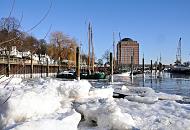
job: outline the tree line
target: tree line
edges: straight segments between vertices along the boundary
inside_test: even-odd
[[[78,45],[77,41],[73,38],[67,35],[60,31],[52,32],[50,34],[50,39],[48,43],[45,39],[39,39],[34,36],[33,36],[22,30],[21,29],[20,21],[14,17],[9,17],[7,18],[1,18],[0,21],[0,46],[1,50],[5,51],[7,56],[11,54],[10,53],[12,46],[16,46],[17,50],[21,52],[31,51],[31,54],[38,54],[40,58],[40,55],[44,55],[46,54],[56,61],[59,60],[59,61],[68,60],[75,61],[75,58],[76,48]]]

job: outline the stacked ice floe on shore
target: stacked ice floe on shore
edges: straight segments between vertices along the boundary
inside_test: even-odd
[[[86,81],[60,82],[56,80],[48,79],[47,80],[41,79],[37,79],[29,81],[24,81],[17,84],[11,84],[5,88],[1,88],[1,100],[0,113],[1,115],[0,120],[0,124],[1,128],[10,129],[14,129],[25,130],[29,129],[33,130],[38,129],[38,130],[65,129],[77,129],[78,124],[81,119],[81,115],[75,111],[72,107],[72,102],[69,100],[73,100],[76,98],[88,95],[88,92],[90,88],[90,84]],[[85,87],[80,86],[85,83]]]
[[[91,129],[96,130],[107,130],[114,129],[118,130],[137,129],[175,129],[186,130],[190,129],[190,104],[179,104],[174,100],[182,100],[182,96],[171,95],[160,93],[156,93],[151,88],[141,87],[131,87],[115,85],[111,85],[103,88],[98,88],[92,87],[90,83],[86,80],[76,81],[62,81],[55,79],[41,79],[23,80],[14,78],[7,86],[7,81],[0,84],[0,129],[7,130],[66,130],[64,129],[73,130],[87,130]],[[114,90],[119,93],[127,95],[124,99],[113,99],[113,92]]]

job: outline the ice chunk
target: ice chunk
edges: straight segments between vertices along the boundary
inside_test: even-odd
[[[10,77],[3,77],[1,78],[0,76],[0,88],[2,88],[6,85],[4,84],[12,85],[16,85],[22,82],[22,78]]]
[[[65,114],[61,114],[61,113],[54,117],[50,118],[41,119],[33,121],[21,123],[22,124],[17,124],[15,127],[11,128],[12,127],[5,129],[8,130],[77,130],[77,128],[78,124],[81,119],[81,115],[74,110],[72,110],[72,112]]]
[[[137,95],[133,95],[131,96],[127,96],[124,98],[130,100],[128,101],[133,101],[141,103],[149,104],[156,103],[154,102],[158,101],[158,97],[154,96],[150,97],[142,97]]]
[[[161,129],[165,130],[170,129],[179,130],[177,129],[184,130],[188,130],[190,127],[190,113],[189,115],[190,109],[190,105],[188,104],[180,104],[174,101],[163,100],[155,102],[154,104],[147,104],[135,102],[132,102],[125,99],[116,99],[115,101],[123,113],[127,113],[131,115],[132,116],[137,128],[140,129],[144,130],[151,129]]]
[[[118,77],[122,76],[120,77],[124,76],[125,78],[125,76],[129,77],[130,76],[130,72],[126,72],[121,74],[117,74],[114,76],[120,76]]]
[[[7,109],[4,109],[3,113],[7,113],[4,115],[7,123],[10,123],[11,121],[18,122],[23,121],[29,118],[36,117],[38,117],[53,113],[61,107],[60,100],[59,98],[51,94],[51,92],[50,92],[47,94],[38,94],[34,92],[28,92],[21,95],[15,96],[14,96],[7,101],[4,105],[4,106],[7,105],[8,106]]]
[[[19,84],[17,88],[13,89],[15,87],[11,84],[8,84],[7,88],[0,88],[2,90],[0,93],[0,104],[1,102],[0,109],[0,129],[1,129],[5,128],[11,124],[17,124],[17,125],[23,122],[27,124],[33,124],[29,122],[32,122],[38,126],[38,122],[42,121],[42,123],[46,124],[46,120],[40,120],[47,116],[60,111],[61,110],[65,112],[70,111],[68,110],[72,108],[72,102],[70,102],[74,99],[77,99],[83,97],[88,97],[89,90],[91,86],[89,82],[84,80],[78,81],[61,81],[54,79],[43,79],[39,78],[41,79],[32,79],[23,81]],[[55,122],[57,123],[59,121],[54,121],[51,118],[50,122]],[[25,128],[24,125],[23,128]]]
[[[91,89],[89,93],[89,96],[92,97],[97,97],[101,98],[99,97],[104,98],[111,98],[113,95],[113,90],[114,92],[113,88],[101,88],[103,89],[97,88],[93,88],[95,89]]]
[[[88,94],[91,87],[91,84],[86,80],[82,80],[78,81],[67,81],[62,83],[57,89],[60,95],[61,93],[61,95],[69,98],[73,98],[75,99],[79,98],[88,97]]]
[[[178,95],[173,94],[175,95],[173,95],[160,92],[159,93],[155,93],[156,96],[161,100],[183,100],[183,97]]]
[[[85,121],[92,125],[97,125],[98,128],[102,130],[109,129],[120,129],[122,130],[134,128],[135,124],[131,116],[127,113],[122,113],[121,110],[113,101],[105,99],[101,99],[99,100],[95,100],[93,103],[92,101],[88,103],[81,105],[77,110],[84,115]]]

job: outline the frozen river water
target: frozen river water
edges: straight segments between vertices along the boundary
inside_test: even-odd
[[[134,78],[133,86],[144,86],[153,88],[156,92],[162,92],[170,94],[174,94],[183,96],[187,96],[190,97],[190,76],[180,75],[175,75],[167,73],[166,73],[160,78],[151,78],[151,76],[147,75],[144,81],[142,77],[138,77]]]
[[[73,130],[141,130],[190,130],[190,100],[181,96],[173,94],[168,94],[161,92],[156,92],[152,89],[153,88],[157,91],[165,91],[168,93],[177,93],[183,95],[188,94],[189,78],[180,80],[182,85],[185,83],[187,89],[183,86],[178,90],[176,85],[179,78],[168,77],[166,74],[161,79],[151,79],[147,74],[145,80],[140,76],[134,78],[132,83],[129,77],[119,77],[114,75],[115,82],[110,84],[107,80],[98,81],[94,80],[89,81],[85,80],[75,81],[77,80],[67,81],[63,81],[63,79],[49,78],[40,78],[28,79],[14,78],[10,81],[2,78],[3,83],[0,84],[0,130],[66,130],[64,129]],[[117,95],[123,95],[126,97],[121,98]],[[144,87],[150,85],[151,81],[151,87]],[[159,88],[154,86],[159,85]]]
[[[163,73],[161,77],[160,78],[156,78],[155,76],[150,77],[152,76],[148,74],[146,74],[144,80],[142,75],[134,76],[133,82],[129,77],[121,76],[114,75],[114,82],[119,84],[122,85],[132,86],[139,87],[150,87],[156,91],[157,92],[162,92],[170,94],[174,94],[184,96],[190,97],[190,75],[179,75],[167,73]],[[105,82],[92,82],[93,85],[97,87],[100,87],[108,84]]]

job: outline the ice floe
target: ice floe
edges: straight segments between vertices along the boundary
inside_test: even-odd
[[[13,78],[9,84],[7,80],[0,84],[0,129],[5,130],[61,130],[65,129],[72,130],[112,130],[110,129],[119,130],[137,129],[144,130],[150,129],[175,130],[190,130],[190,104],[186,103],[182,103],[178,102],[189,99],[180,96],[161,93],[156,93],[153,89],[145,87],[133,87],[122,85],[116,83],[111,85],[104,85],[101,89],[101,87],[92,86],[87,80],[75,81],[63,81],[51,78],[44,78],[25,80]],[[125,98],[113,98],[113,93],[123,94]]]

